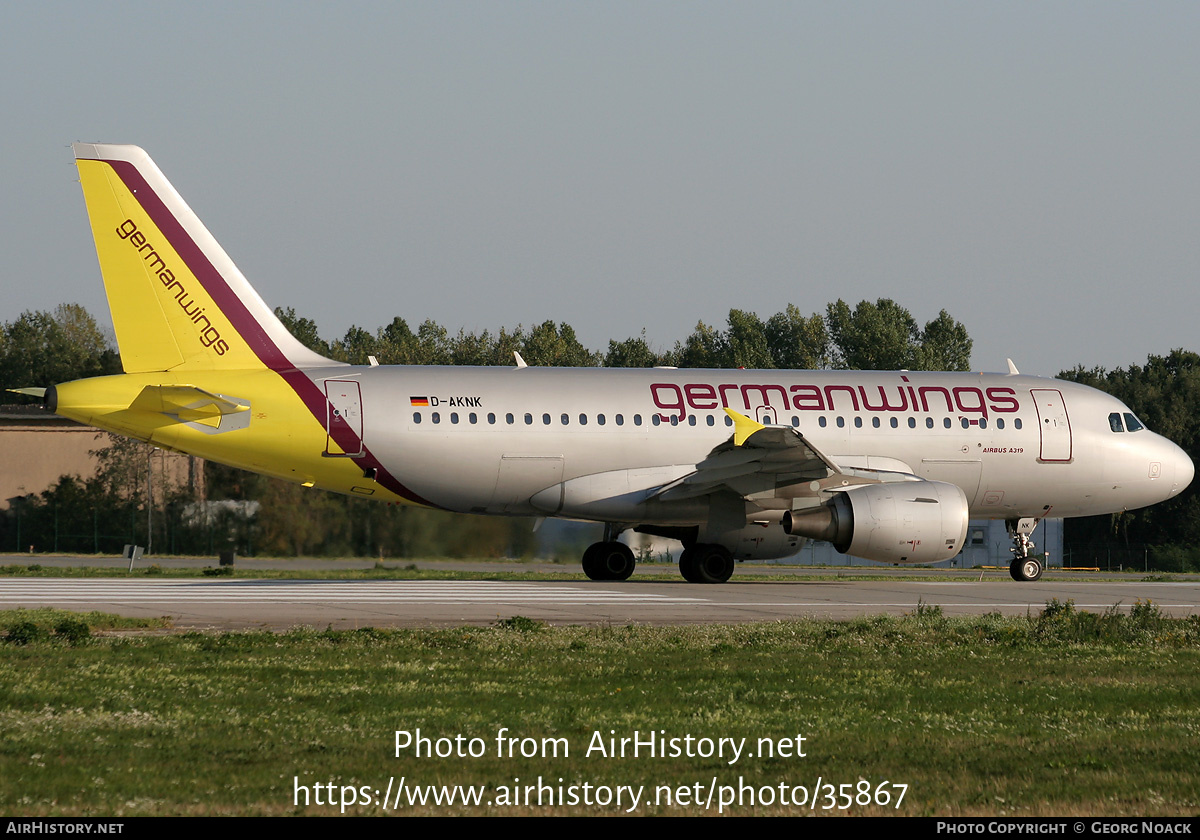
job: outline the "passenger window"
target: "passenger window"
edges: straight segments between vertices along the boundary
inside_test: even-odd
[[[1131,413],[1125,413],[1124,415],[1128,432],[1136,432],[1145,428],[1135,416]]]
[[[836,424],[838,428],[845,428],[845,422],[843,416],[836,416]]]
[[[414,424],[420,424],[422,421],[422,416],[420,412],[414,412],[413,416],[413,420]]]
[[[623,414],[617,414],[615,418],[616,425],[621,426],[624,424]]]
[[[642,426],[642,416],[639,414],[635,414],[633,418],[633,422],[635,426]]]
[[[606,424],[606,419],[604,414],[599,414],[597,417],[597,424],[602,426]]]
[[[457,412],[452,412],[450,416],[450,422],[453,424],[458,424],[459,420],[459,416]]]
[[[661,421],[660,415],[656,414],[652,416],[652,425],[656,426],[660,425]]]
[[[915,417],[908,417],[908,425],[910,429],[916,429],[916,421]]]
[[[695,426],[697,422],[695,414],[688,417],[688,424],[691,426]]]
[[[987,422],[986,418],[981,417],[978,424],[980,429],[987,429]]]
[[[579,425],[587,425],[587,415],[582,413],[579,416]]]
[[[880,422],[880,418],[876,417],[872,417],[872,426],[875,428],[880,428],[881,423]]]
[[[476,412],[470,413],[468,418],[470,424],[476,424],[478,420]]]
[[[863,424],[862,418],[857,415],[854,419],[854,424],[855,428],[862,428]]]
[[[707,425],[711,427],[715,425],[715,421],[713,415],[708,415],[706,418]]]
[[[827,425],[827,418],[823,415],[819,417],[818,424],[821,428],[825,428]]]
[[[525,425],[533,425],[533,417],[531,413],[527,413],[524,415]]]
[[[1018,430],[1022,429],[1022,420],[1019,418],[1014,418],[1014,428]]]
[[[926,417],[926,426],[929,430],[934,428],[934,422],[932,417]]]
[[[961,425],[963,429],[969,429],[970,424],[968,419],[964,416],[961,420]]]
[[[434,424],[440,424],[440,412],[432,412],[431,419]]]
[[[563,426],[569,425],[569,414],[563,413],[560,419]]]
[[[547,413],[543,413],[542,419],[543,425],[551,425],[551,416]]]
[[[494,425],[496,422],[496,415],[493,413],[488,413],[487,417],[489,425]]]
[[[730,416],[726,415],[724,419],[725,425],[728,427],[734,425],[732,418]]]
[[[952,426],[951,420],[948,416],[947,418],[944,418],[944,427],[949,430]]]
[[[513,413],[506,413],[506,424],[510,425],[514,424],[515,420]]]
[[[1004,429],[1005,427],[1004,419],[999,417],[996,421],[996,425],[997,429]]]
[[[892,429],[898,428],[898,418],[892,417],[890,420],[890,425]]]
[[[791,420],[791,424],[794,428],[799,426],[799,420],[798,416],[792,416]]]

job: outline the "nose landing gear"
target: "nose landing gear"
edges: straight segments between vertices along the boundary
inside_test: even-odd
[[[1042,576],[1043,568],[1042,562],[1031,552],[1035,546],[1030,537],[1040,520],[1029,518],[1014,520],[1006,520],[1006,526],[1013,543],[1011,550],[1015,556],[1010,565],[1010,574],[1013,579],[1020,582],[1036,582]]]

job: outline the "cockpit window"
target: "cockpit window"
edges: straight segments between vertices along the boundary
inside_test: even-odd
[[[1113,432],[1123,432],[1125,431],[1120,413],[1114,412],[1109,415],[1108,420],[1109,418],[1110,427]]]
[[[1142,430],[1146,427],[1131,413],[1127,412],[1124,415],[1126,428],[1130,432],[1134,432]]]

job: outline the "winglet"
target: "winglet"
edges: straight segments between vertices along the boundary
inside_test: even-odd
[[[723,410],[734,420],[735,427],[734,436],[734,442],[735,446],[742,446],[749,437],[755,433],[765,428],[765,426],[727,407]]]

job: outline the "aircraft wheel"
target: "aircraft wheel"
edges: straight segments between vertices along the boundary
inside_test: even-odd
[[[582,567],[585,574],[590,580],[604,580],[604,570],[599,561],[599,550],[603,547],[604,543],[593,543],[585,551],[582,558]]]
[[[681,572],[690,583],[724,583],[731,577],[734,569],[734,559],[731,553],[722,546],[714,544],[701,544],[693,547],[685,552],[680,561]]]
[[[1042,565],[1035,557],[1015,558],[1010,565],[1010,575],[1014,580],[1024,582],[1031,582],[1039,580],[1042,575],[1043,569]]]
[[[679,565],[680,573],[687,582],[694,583],[698,583],[702,582],[699,578],[696,561],[699,547],[693,547],[684,549],[679,558]]]
[[[632,551],[622,543],[615,541],[597,543],[590,545],[583,555],[583,571],[590,580],[616,581],[629,579],[637,565]]]

